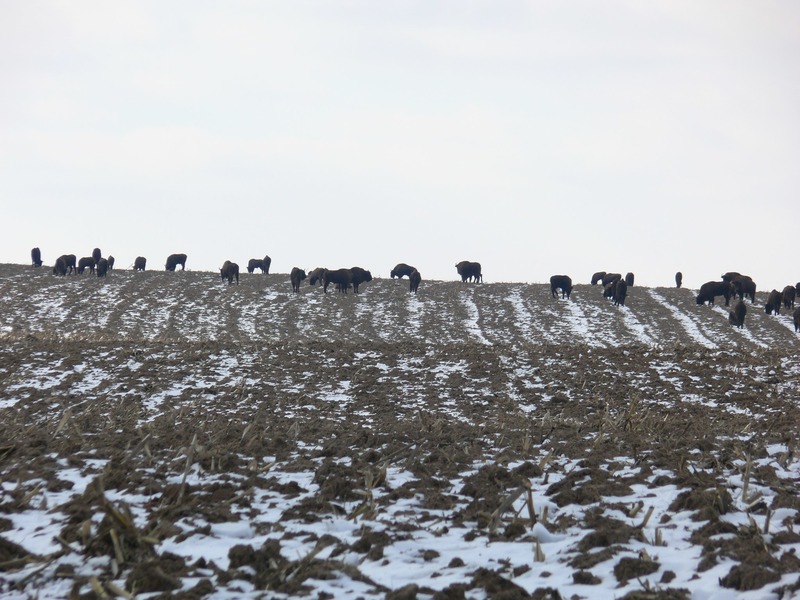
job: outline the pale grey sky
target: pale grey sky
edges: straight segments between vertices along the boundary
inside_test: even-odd
[[[127,268],[140,253],[157,269],[170,252],[187,252],[189,269],[215,270],[228,258],[241,264],[269,253],[276,273],[293,268],[362,266],[385,278],[396,262],[414,263],[425,278],[454,279],[456,261],[480,260],[487,281],[544,281],[563,272],[584,283],[595,270],[634,271],[640,284],[670,285],[677,269],[692,288],[731,269],[751,274],[762,290],[800,281],[797,253],[800,218],[800,4],[793,1],[365,2],[169,2],[0,0],[0,195],[5,232],[0,247],[0,262],[29,262],[29,248],[40,245],[46,265],[63,253],[86,255],[97,245]]]

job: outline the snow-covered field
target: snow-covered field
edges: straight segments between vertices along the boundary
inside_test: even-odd
[[[692,290],[631,288],[625,309],[604,301],[600,287],[577,285],[570,300],[551,299],[548,285],[423,282],[418,296],[409,295],[407,282],[376,278],[355,297],[307,287],[293,295],[287,275],[242,275],[241,286],[224,286],[216,273],[115,272],[105,281],[92,277],[55,278],[43,270],[0,264],[0,524],[0,598],[121,595],[194,597],[538,598],[800,598],[798,463],[800,342],[788,315],[766,316],[760,303],[749,307],[744,330],[732,328],[722,307],[696,306]]]

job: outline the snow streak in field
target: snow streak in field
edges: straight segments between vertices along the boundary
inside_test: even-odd
[[[603,346],[591,333],[590,323],[583,310],[573,300],[568,300],[562,303],[570,315],[566,317],[567,321],[579,340],[591,346],[598,347]]]
[[[485,336],[484,336],[479,324],[479,310],[472,297],[467,295],[465,292],[460,295],[461,304],[466,308],[468,314],[468,318],[464,323],[466,328],[480,343],[489,345],[490,343]]]
[[[648,332],[650,328],[645,325],[635,316],[631,310],[624,307],[616,307],[619,308],[622,319],[626,327],[632,332],[639,342],[649,345],[653,345],[655,343],[653,338]]]
[[[716,348],[715,344],[701,333],[696,323],[686,314],[668,302],[659,294],[655,290],[651,289],[647,291],[654,299],[670,311],[673,316],[684,328],[691,338],[699,344],[709,348]]]

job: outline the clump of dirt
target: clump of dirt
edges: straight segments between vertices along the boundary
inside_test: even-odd
[[[624,584],[630,579],[642,577],[658,571],[660,567],[659,563],[650,559],[634,557],[623,557],[618,561],[613,570],[615,576],[620,583]]]

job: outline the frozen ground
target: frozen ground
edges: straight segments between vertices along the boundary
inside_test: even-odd
[[[0,598],[113,596],[211,598],[271,597],[456,598],[792,598],[800,587],[797,439],[800,386],[799,343],[788,316],[768,317],[760,305],[749,306],[745,330],[732,329],[722,308],[696,306],[692,290],[632,288],[625,309],[606,303],[598,286],[577,285],[571,301],[552,299],[545,285],[423,282],[418,297],[409,296],[406,281],[374,280],[358,296],[328,293],[305,286],[293,295],[286,275],[242,275],[242,285],[228,287],[213,273],[116,272],[106,281],[88,277],[58,278],[22,266],[0,265],[0,414],[5,432],[0,444]]]

